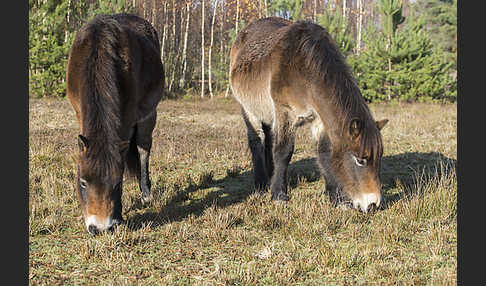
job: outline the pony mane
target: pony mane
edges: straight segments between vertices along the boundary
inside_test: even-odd
[[[341,125],[341,133],[349,132],[352,120],[358,118],[361,122],[360,149],[360,156],[369,155],[375,162],[383,153],[383,147],[381,134],[362,95],[350,68],[341,52],[332,38],[326,30],[320,26],[307,21],[298,21],[291,26],[288,32],[287,42],[296,57],[289,57],[289,60],[296,59],[301,59],[300,63],[304,63],[302,70],[306,77],[318,82],[322,82],[325,87],[333,95],[328,97],[332,103],[339,109],[343,117]],[[290,63],[293,67],[298,67],[298,63]]]
[[[121,60],[118,52],[120,45],[120,35],[123,29],[118,22],[110,16],[100,15],[93,19],[80,34],[83,42],[89,45],[89,55],[85,64],[85,74],[81,75],[84,79],[84,86],[81,107],[85,116],[82,123],[84,136],[88,138],[89,144],[86,155],[89,169],[96,174],[109,178],[113,176],[116,169],[123,162],[117,145],[120,141],[119,132],[121,126],[119,93],[121,88],[119,79],[121,66]]]

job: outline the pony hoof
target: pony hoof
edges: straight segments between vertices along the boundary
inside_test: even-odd
[[[351,210],[352,208],[351,206],[347,204],[341,204],[343,203],[339,204],[338,203],[337,208],[342,210],[347,211]]]
[[[275,202],[285,202],[289,201],[289,196],[284,193],[280,193],[274,194],[272,193],[271,199]]]
[[[142,194],[141,200],[143,204],[149,203],[153,198],[152,194],[150,193],[146,194]]]
[[[267,189],[255,189],[254,193],[259,194],[257,195],[264,196],[266,193],[267,195]]]

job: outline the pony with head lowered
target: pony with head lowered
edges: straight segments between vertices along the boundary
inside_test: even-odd
[[[288,167],[293,153],[296,128],[309,124],[317,144],[317,161],[324,179],[326,191],[334,203],[349,204],[365,212],[379,207],[382,199],[379,175],[383,146],[380,130],[389,120],[375,121],[342,54],[327,31],[319,25],[305,21],[292,22],[278,17],[268,17],[251,23],[237,35],[230,54],[230,81],[233,94],[241,106],[243,118],[247,126],[248,142],[252,155],[255,188],[260,191],[264,191],[270,186],[272,199],[276,201],[287,201]]]
[[[92,234],[111,229],[122,221],[122,183],[125,168],[138,179],[142,202],[151,200],[149,172],[149,159],[152,142],[152,133],[156,123],[156,108],[164,93],[164,71],[160,55],[160,46],[156,31],[149,22],[135,15],[127,14],[98,15],[81,28],[77,33],[69,55],[66,74],[67,96],[74,109],[80,129],[80,133],[77,139],[79,148],[76,183],[77,193],[87,230]]]

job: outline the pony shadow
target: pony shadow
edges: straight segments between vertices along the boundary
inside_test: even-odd
[[[169,222],[180,221],[190,216],[199,217],[207,209],[214,206],[220,208],[239,203],[244,201],[254,192],[253,177],[253,171],[242,172],[239,168],[227,169],[227,176],[216,181],[209,175],[196,183],[190,179],[188,186],[179,191],[163,204],[161,212],[147,212],[131,216],[127,221],[128,227],[133,230],[137,230],[148,224],[154,227],[161,226]],[[393,203],[415,193],[418,176],[432,177],[446,175],[455,171],[457,161],[437,152],[422,153],[418,152],[406,152],[400,154],[382,157],[381,168],[381,179],[383,195],[383,204],[381,209],[386,209]],[[295,188],[301,180],[312,182],[322,179],[315,158],[306,158],[289,164],[289,188]],[[191,193],[206,189],[216,189],[208,192],[203,198],[189,199]],[[162,187],[155,187],[153,193],[163,192]],[[404,190],[399,193],[390,193],[397,188]],[[130,209],[141,207],[138,202]]]
[[[440,153],[436,152],[429,152],[425,153],[415,152],[406,152],[400,154],[382,157],[381,166],[381,178],[383,197],[383,209],[387,208],[393,203],[411,195],[413,196],[417,191],[418,178],[431,178],[437,176],[445,176],[455,172],[457,165],[457,160],[447,157]],[[400,193],[391,193],[392,190],[398,188],[402,190]]]
[[[189,179],[189,185],[172,196],[169,201],[163,204],[160,212],[147,212],[133,215],[127,219],[127,224],[130,229],[135,230],[142,228],[145,225],[149,224],[153,227],[161,226],[169,222],[180,221],[190,216],[198,217],[203,214],[205,210],[211,207],[216,207],[220,208],[239,203],[245,201],[251,194],[255,193],[253,179],[253,171],[248,171],[242,172],[239,168],[227,169],[227,176],[218,180],[213,180],[212,176],[208,176],[197,183]],[[298,184],[300,179],[309,182],[319,180],[320,176],[315,159],[307,158],[289,164],[289,186],[294,189]],[[204,197],[188,200],[191,193],[206,189],[215,189],[207,193]],[[152,191],[155,193],[164,191],[161,187],[156,188]],[[129,209],[137,208],[139,203]]]

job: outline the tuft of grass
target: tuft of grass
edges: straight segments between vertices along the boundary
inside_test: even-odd
[[[29,99],[29,283],[42,285],[65,284],[166,285],[382,285],[454,285],[457,281],[457,251],[456,104],[371,104],[371,109],[376,119],[388,118],[390,122],[382,131],[385,146],[381,174],[384,200],[383,207],[372,215],[333,207],[327,196],[323,194],[324,186],[315,161],[315,146],[308,129],[303,128],[297,133],[295,150],[289,169],[289,192],[291,200],[284,204],[271,203],[269,194],[253,193],[253,175],[245,127],[237,103],[233,100],[215,98],[206,100],[166,100],[159,103],[157,125],[153,135],[150,170],[154,200],[147,204],[141,204],[138,183],[126,178],[123,189],[123,215],[127,222],[111,232],[92,237],[85,231],[74,188],[76,161],[76,137],[78,129],[73,110],[66,99]]]

